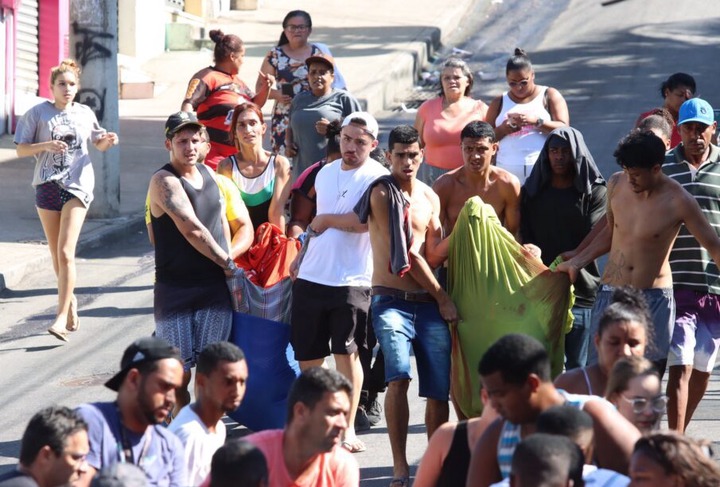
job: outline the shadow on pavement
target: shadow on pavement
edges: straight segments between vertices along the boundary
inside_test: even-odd
[[[120,317],[138,315],[143,315],[152,316],[153,312],[153,307],[131,308],[105,307],[88,309],[82,311],[80,315],[82,317],[94,317],[103,318]]]
[[[662,105],[658,87],[668,76],[678,71],[690,73],[695,77],[698,87],[698,96],[705,98],[714,106],[720,105],[720,98],[712,87],[720,72],[716,63],[704,63],[700,59],[691,57],[692,50],[707,49],[707,45],[720,42],[720,19],[712,18],[703,21],[673,22],[619,31],[600,42],[593,38],[584,43],[569,47],[529,53],[534,65],[544,65],[537,70],[537,79],[540,84],[555,87],[567,98],[572,126],[584,133],[596,135],[585,139],[605,175],[616,171],[612,154],[619,139],[631,129],[640,113]],[[579,75],[579,79],[569,86],[567,80],[568,63]],[[619,91],[617,87],[627,84],[632,77],[638,89],[631,91]],[[619,109],[610,113],[604,108],[611,99]]]
[[[360,469],[360,479],[361,477],[360,485],[364,487],[386,487],[392,479],[393,471],[391,465],[386,467],[368,467]],[[411,484],[417,470],[417,465],[411,465],[410,468]]]

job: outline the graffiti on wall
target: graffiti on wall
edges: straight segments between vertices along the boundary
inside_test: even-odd
[[[73,33],[76,39],[74,52],[75,58],[83,68],[94,60],[100,60],[107,59],[112,57],[112,51],[105,44],[114,39],[114,35],[97,28],[79,24],[76,20],[72,24]],[[78,102],[89,106],[95,113],[98,120],[101,121],[104,119],[107,88],[100,89],[85,87],[80,89],[77,96]]]
[[[75,57],[82,66],[95,59],[103,59],[110,58],[112,54],[111,50],[104,45],[102,41],[106,39],[114,39],[113,35],[103,31],[81,26],[76,20],[73,24],[73,32],[79,39],[75,44]]]
[[[103,88],[101,93],[99,90],[91,88],[81,88],[77,94],[77,98],[78,102],[91,108],[99,121],[103,121],[105,110],[105,103],[107,88]]]

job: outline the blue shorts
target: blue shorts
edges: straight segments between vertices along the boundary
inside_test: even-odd
[[[668,361],[668,366],[692,365],[694,369],[703,372],[712,372],[720,346],[720,296],[684,289],[675,289],[674,293],[676,304],[676,319]]]
[[[642,290],[648,305],[653,325],[653,338],[646,348],[645,357],[652,361],[663,361],[667,359],[675,322],[675,304],[672,288],[651,288]],[[592,311],[590,337],[592,341],[598,331],[600,321],[606,308],[610,305],[614,287],[606,285],[601,285]],[[588,352],[588,365],[597,364],[597,349],[593,345]]]
[[[433,302],[411,302],[392,296],[378,295],[372,297],[371,310],[373,328],[385,359],[385,379],[389,382],[411,378],[410,348],[412,346],[416,359],[419,378],[419,396],[444,401],[448,400],[450,384],[450,364],[451,342],[449,327],[440,314],[437,304]]]

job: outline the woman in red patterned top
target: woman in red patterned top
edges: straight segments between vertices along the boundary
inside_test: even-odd
[[[242,40],[234,34],[225,34],[220,30],[213,30],[208,34],[215,44],[214,53],[214,65],[203,69],[195,74],[190,81],[181,109],[183,111],[196,111],[198,120],[207,127],[212,147],[205,160],[205,164],[215,170],[220,161],[236,152],[236,149],[229,139],[230,122],[233,108],[244,101],[251,101],[261,107],[266,103],[271,86],[275,83],[274,76],[267,74],[261,74],[266,83],[257,85],[258,90],[257,95],[237,76],[244,60],[245,50]]]

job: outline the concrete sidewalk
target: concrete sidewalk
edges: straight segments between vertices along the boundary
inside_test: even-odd
[[[342,2],[322,0],[307,0],[300,6],[311,14],[313,21],[311,41],[329,44],[347,81],[349,89],[372,113],[379,112],[412,88],[418,73],[434,50],[455,33],[471,8],[486,0],[459,0],[450,4],[428,0],[416,0],[410,9],[403,3],[375,0]],[[131,232],[143,231],[142,209],[150,177],[168,158],[163,143],[163,125],[167,115],[178,110],[190,77],[197,71],[212,63],[212,51],[203,51],[169,52],[143,65],[142,69],[156,81],[155,96],[152,100],[120,100],[120,146],[111,150],[120,150],[121,194],[120,216],[112,219],[88,219],[84,224],[77,251],[119,239]],[[37,271],[50,272],[51,263],[43,232],[34,207],[34,192],[30,186],[34,160],[16,158],[11,136],[2,136],[0,142],[0,289],[13,287],[27,275]],[[234,11],[210,27],[239,35],[246,45],[246,57],[240,75],[249,86],[253,87],[263,58],[280,36],[283,16],[300,5],[294,0],[274,0],[262,4],[257,11]],[[272,108],[269,102],[265,107],[266,114]]]

